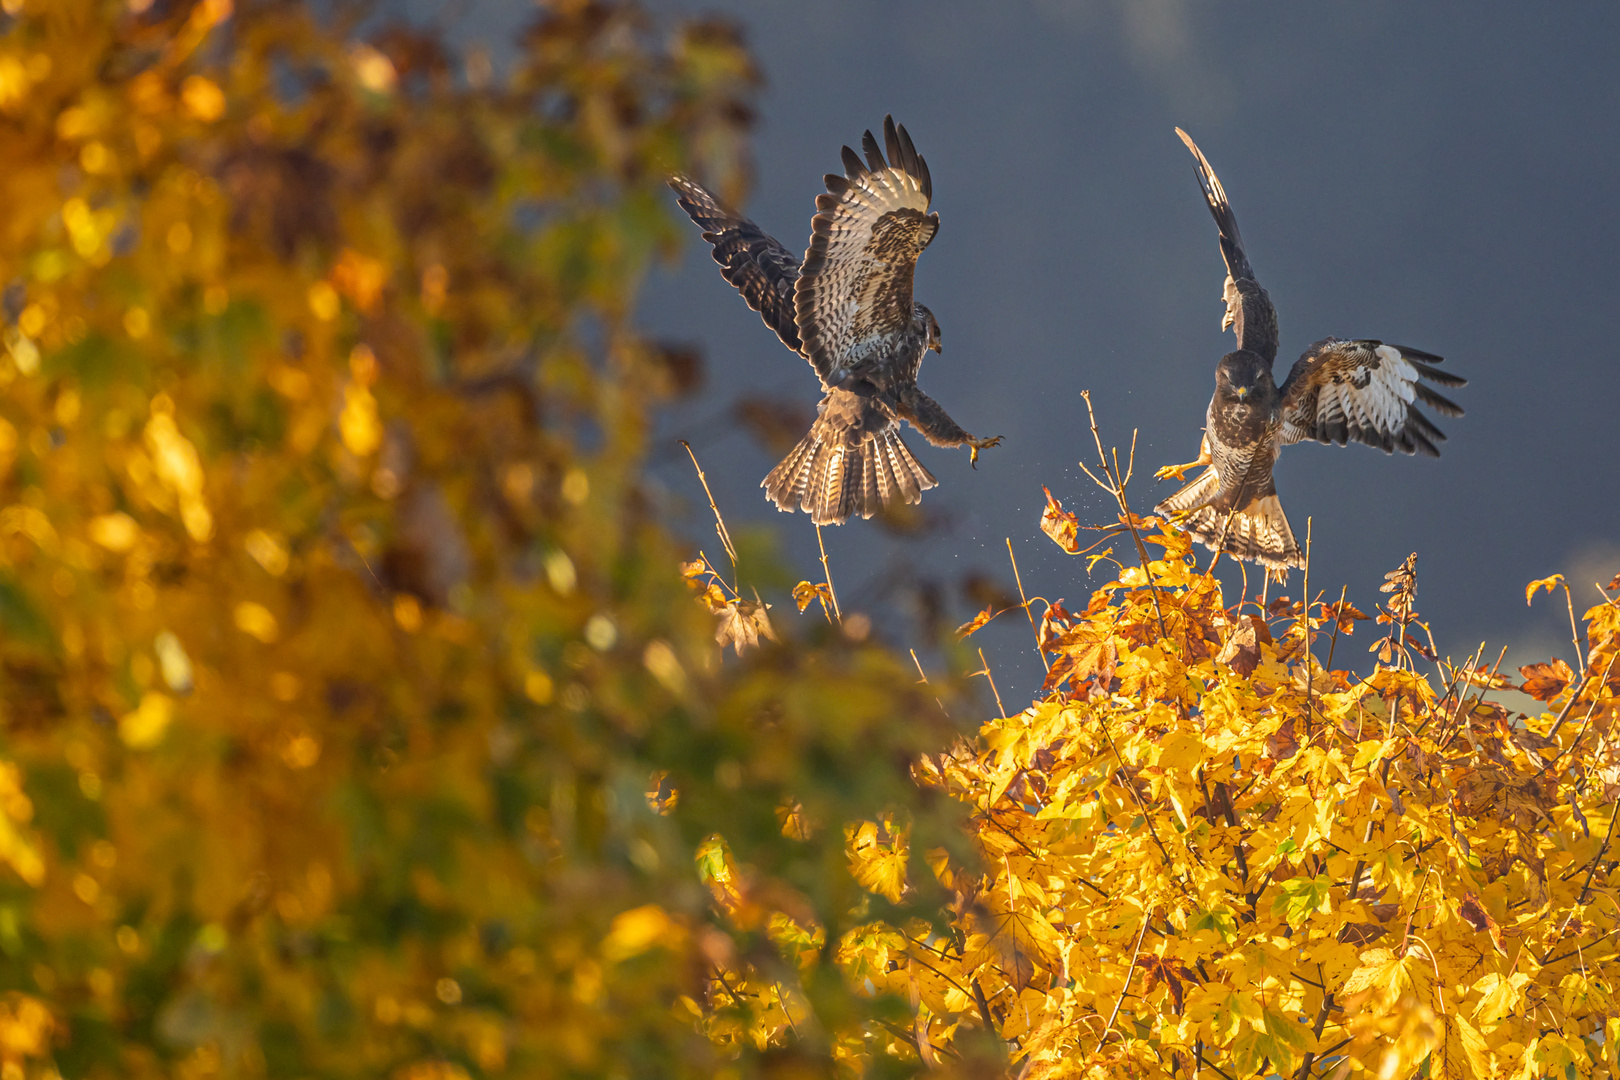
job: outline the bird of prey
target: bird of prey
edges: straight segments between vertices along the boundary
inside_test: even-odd
[[[884,126],[887,160],[870,130],[863,137],[864,161],[846,145],[842,152],[845,174],[825,176],[826,194],[818,195],[809,246],[802,261],[751,221],[723,207],[711,192],[684,175],[669,179],[681,207],[701,227],[724,276],[788,348],[808,359],[825,393],[810,431],[760,484],[781,511],[805,510],[816,524],[841,524],[855,513],[868,519],[886,502],[916,502],[937,481],[900,438],[900,420],[907,421],[937,447],[969,446],[975,466],[979,450],[999,444],[1000,437],[974,438],[916,385],[920,365],[926,350],[942,351],[940,327],[932,311],[912,298],[915,263],[938,231],[939,215],[929,212],[932,179],[905,128],[886,116]]]
[[[1179,127],[1177,133],[1196,159],[1195,173],[1218,228],[1221,249],[1228,272],[1223,290],[1226,312],[1221,326],[1235,330],[1237,349],[1220,360],[1198,460],[1159,470],[1158,477],[1183,479],[1186,470],[1207,465],[1206,472],[1155,507],[1155,512],[1174,520],[1209,548],[1265,565],[1272,580],[1285,581],[1288,568],[1304,566],[1303,554],[1278,500],[1272,468],[1282,446],[1310,439],[1341,446],[1351,439],[1385,450],[1438,456],[1444,436],[1418,407],[1420,403],[1445,416],[1462,416],[1462,409],[1429,386],[1460,387],[1467,381],[1436,368],[1441,356],[1375,340],[1323,339],[1308,347],[1278,388],[1271,370],[1279,346],[1276,311],[1249,263],[1227,195],[1201,150]]]

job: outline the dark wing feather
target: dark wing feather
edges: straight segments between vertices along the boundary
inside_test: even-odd
[[[1421,403],[1446,416],[1462,416],[1463,410],[1427,384],[1454,387],[1466,386],[1466,380],[1436,368],[1443,358],[1429,353],[1372,340],[1347,341],[1329,338],[1311,345],[1295,364],[1281,389],[1284,444],[1310,439],[1342,445],[1353,440],[1385,450],[1438,456],[1444,435],[1417,406]]]
[[[1246,255],[1235,217],[1223,187],[1203,153],[1185,132],[1177,127],[1176,132],[1195,157],[1195,174],[1219,231],[1221,251],[1229,273],[1222,294],[1228,308],[1222,326],[1234,329],[1239,348],[1257,353],[1269,364],[1275,360],[1278,344],[1278,329],[1276,313],[1267,293],[1258,283]]]
[[[916,152],[906,131],[887,117],[884,132],[894,160],[886,161],[870,131],[862,141],[868,160],[864,165],[853,151],[844,147],[845,177],[827,177],[828,193],[818,197],[810,241],[795,296],[796,322],[805,352],[826,387],[838,386],[863,359],[881,351],[884,343],[905,330],[913,320],[913,284],[916,259],[938,231],[938,215],[928,213],[931,187],[925,163]]]
[[[677,193],[679,205],[703,230],[703,238],[713,246],[713,255],[726,281],[736,287],[750,307],[757,312],[788,348],[798,353],[802,347],[795,320],[794,289],[800,273],[798,257],[748,219],[725,209],[712,193],[688,177],[677,175],[668,182]]]

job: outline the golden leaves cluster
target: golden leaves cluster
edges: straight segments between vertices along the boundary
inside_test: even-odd
[[[1620,606],[1610,599],[1585,612],[1587,654],[1580,672],[1559,661],[1525,670],[1549,713],[1516,717],[1472,684],[1503,685],[1472,665],[1437,664],[1428,676],[1403,663],[1358,676],[1317,662],[1365,617],[1346,602],[1226,606],[1217,580],[1197,571],[1181,533],[1144,536],[1167,553],[1101,587],[1080,614],[1052,604],[1040,626],[1040,647],[1052,658],[1045,696],[1017,715],[985,724],[977,749],[929,759],[920,778],[972,806],[976,861],[930,852],[926,869],[913,859],[909,888],[926,874],[951,894],[946,926],[921,919],[872,927],[844,961],[879,992],[914,1001],[915,1023],[890,1033],[889,1053],[960,1063],[974,1032],[994,1032],[1009,1048],[1019,1076],[1468,1076],[1617,1075],[1614,965],[1620,961],[1616,826],[1620,813],[1620,689],[1608,678],[1620,647]],[[850,855],[868,889],[893,895],[888,851],[855,833]],[[1414,623],[1412,560],[1391,578],[1390,620],[1398,633]]]

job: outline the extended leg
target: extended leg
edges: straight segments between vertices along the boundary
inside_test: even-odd
[[[1165,466],[1156,471],[1155,476],[1158,480],[1173,478],[1178,481],[1184,481],[1186,472],[1199,467],[1212,464],[1212,460],[1207,435],[1201,441],[1200,455],[1195,461],[1179,465]]]

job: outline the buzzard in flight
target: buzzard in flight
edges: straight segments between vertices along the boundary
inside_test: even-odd
[[[1343,445],[1350,439],[1385,450],[1438,456],[1444,436],[1418,407],[1419,402],[1446,416],[1462,416],[1462,410],[1422,380],[1446,387],[1462,387],[1467,381],[1436,368],[1441,356],[1374,340],[1323,339],[1308,347],[1279,389],[1271,374],[1279,343],[1276,311],[1247,259],[1234,215],[1220,181],[1190,136],[1176,130],[1196,159],[1195,172],[1216,223],[1226,268],[1224,328],[1233,328],[1238,348],[1220,360],[1198,460],[1159,470],[1158,477],[1183,479],[1186,470],[1207,465],[1206,472],[1155,507],[1155,512],[1173,519],[1208,547],[1265,565],[1272,580],[1285,581],[1288,567],[1304,566],[1303,554],[1283,512],[1273,480],[1273,466],[1282,446],[1309,439]]]
[[[920,364],[927,349],[942,351],[939,324],[930,310],[912,298],[915,264],[938,230],[938,213],[929,213],[932,180],[904,127],[885,117],[886,160],[870,130],[863,136],[865,162],[848,147],[843,147],[844,176],[826,175],[827,193],[817,197],[809,246],[802,261],[751,221],[727,209],[705,188],[683,175],[669,181],[686,213],[701,227],[723,274],[787,347],[808,359],[825,393],[810,431],[761,484],[781,511],[805,510],[817,524],[841,524],[853,514],[868,518],[890,501],[915,502],[938,482],[900,438],[900,420],[906,420],[936,446],[969,446],[975,463],[979,450],[999,444],[1001,437],[975,438],[956,424],[937,403],[916,386]]]

